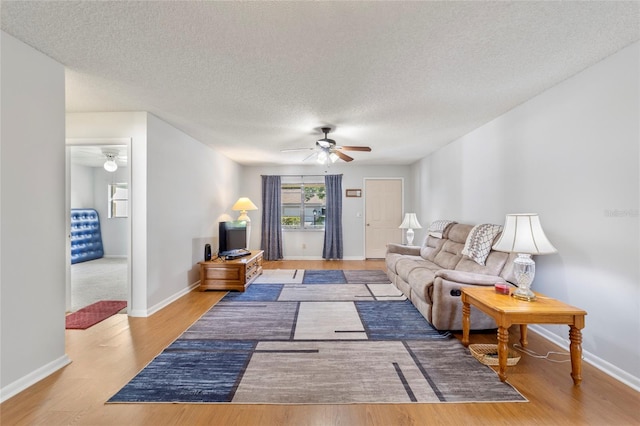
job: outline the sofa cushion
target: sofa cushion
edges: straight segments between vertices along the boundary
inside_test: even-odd
[[[445,241],[442,247],[436,255],[433,261],[442,268],[440,269],[454,269],[455,267],[462,257],[461,252],[465,245],[462,243],[455,242],[451,240],[445,240]]]
[[[436,271],[425,268],[414,268],[409,274],[407,282],[411,288],[411,293],[414,298],[418,297],[431,305],[431,293]]]
[[[465,243],[464,248],[461,253],[480,265],[484,265],[486,259],[492,248],[494,240],[498,234],[502,231],[502,225],[486,224],[480,224],[473,227],[469,233]]]
[[[442,247],[446,240],[441,239],[430,236],[427,236],[421,248],[420,253],[421,257],[432,262],[434,261],[435,257]]]
[[[385,261],[386,265],[388,271],[392,271],[395,275],[397,273],[396,270],[396,264],[399,260],[404,258],[405,256],[401,254],[397,253],[387,253],[385,257]]]
[[[463,283],[467,285],[479,285],[488,286],[496,284],[505,284],[506,282],[500,277],[493,275],[488,275],[456,270],[440,270],[435,273],[435,277],[440,277],[447,281],[454,282]]]
[[[464,244],[470,232],[474,225],[461,224],[455,223],[457,224],[453,224],[448,228],[446,238],[454,242]]]
[[[423,262],[428,262],[418,256],[407,256],[405,255],[395,263],[395,270],[396,274],[404,280],[408,282],[408,277],[410,272],[414,269],[420,267],[425,267],[425,263],[424,265]]]
[[[400,277],[396,275],[392,277],[390,277],[390,278],[395,286],[403,293],[406,297],[411,298],[411,289],[408,283],[404,281],[401,277]]]
[[[504,266],[500,274],[502,278],[511,283],[517,283],[515,276],[514,269],[514,261],[517,256],[517,253],[509,253]]]
[[[455,270],[496,276],[500,274],[506,264],[509,254],[503,252],[491,251],[487,257],[484,265],[481,265],[466,256],[463,256],[459,263],[456,265]]]
[[[415,256],[419,256],[420,252],[420,248],[413,246],[408,246],[397,244],[391,243],[387,245],[387,253],[385,257],[385,262],[388,270],[396,273],[396,264],[398,260],[405,258],[405,255]]]

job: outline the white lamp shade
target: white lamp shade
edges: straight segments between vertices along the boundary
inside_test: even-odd
[[[403,221],[399,227],[399,228],[404,229],[420,229],[422,228],[418,221],[415,213],[406,213]]]
[[[237,200],[235,204],[233,205],[232,210],[237,211],[242,211],[255,210],[259,209],[257,207],[249,198],[245,197],[242,197]]]
[[[506,215],[504,228],[500,237],[493,249],[499,251],[537,255],[554,253],[558,251],[550,242],[546,236],[541,226],[539,218],[537,214],[510,214]]]

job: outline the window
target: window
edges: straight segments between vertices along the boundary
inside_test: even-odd
[[[323,176],[300,176],[292,177],[282,177],[281,189],[282,209],[282,229],[316,229],[323,230],[326,211],[326,194],[324,180]]]
[[[108,192],[109,196],[108,203],[108,218],[122,218],[128,216],[128,184],[126,183],[108,184]]]

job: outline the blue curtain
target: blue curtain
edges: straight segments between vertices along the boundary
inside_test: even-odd
[[[342,218],[342,175],[325,175],[326,199],[326,205],[325,228],[323,254],[323,259],[343,259],[343,253]]]
[[[266,260],[278,260],[283,259],[281,221],[281,176],[262,176],[262,201],[263,205],[262,216],[261,248],[264,252],[263,257]]]

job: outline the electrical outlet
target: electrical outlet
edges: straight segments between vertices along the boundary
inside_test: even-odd
[[[302,249],[306,249],[306,245],[304,242],[302,245]]]

